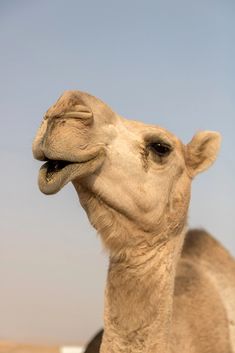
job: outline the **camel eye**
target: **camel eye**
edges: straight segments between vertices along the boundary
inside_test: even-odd
[[[156,154],[161,157],[164,157],[169,155],[172,149],[168,144],[161,142],[154,142],[149,145],[150,149]]]

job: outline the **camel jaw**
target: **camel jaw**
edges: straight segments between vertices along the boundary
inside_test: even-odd
[[[104,151],[100,150],[96,155],[89,158],[90,159],[74,162],[62,160],[55,160],[51,159],[46,162],[42,166],[39,171],[38,182],[39,188],[41,192],[48,195],[57,193],[61,189],[69,182],[74,180],[83,178],[93,173],[102,165],[104,158]]]

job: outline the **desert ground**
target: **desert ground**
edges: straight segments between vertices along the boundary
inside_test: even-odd
[[[34,345],[22,344],[7,342],[0,342],[0,353],[77,353],[82,352],[82,348],[80,351],[79,347],[75,348],[70,347],[66,348],[67,347],[54,346]]]
[[[0,353],[60,353],[60,347],[58,346],[39,346],[33,345],[21,344],[6,342],[0,342]]]

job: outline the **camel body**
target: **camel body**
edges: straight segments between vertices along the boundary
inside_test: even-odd
[[[68,91],[47,111],[33,144],[33,153],[35,158],[46,162],[40,169],[39,178],[39,187],[44,194],[54,194],[71,181],[76,189],[81,205],[85,210],[90,221],[100,235],[102,242],[109,253],[109,265],[105,295],[104,330],[100,353],[235,353],[235,267],[234,260],[222,246],[204,231],[189,231],[185,239],[190,198],[191,182],[196,175],[210,167],[216,158],[220,144],[220,136],[217,132],[205,131],[197,133],[186,146],[174,135],[161,127],[128,120],[115,113],[103,102],[89,94],[77,91]]]
[[[171,344],[171,352],[213,353],[235,352],[235,261],[227,251],[213,238],[206,232],[199,230],[193,230],[188,232],[184,245],[181,258],[178,265],[175,283],[173,310],[173,338]]]

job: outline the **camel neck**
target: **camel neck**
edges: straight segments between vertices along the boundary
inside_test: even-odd
[[[168,344],[171,331],[172,307],[175,274],[176,266],[181,250],[181,246],[183,242],[183,235],[173,237],[166,241],[156,245],[150,248],[143,245],[127,252],[121,257],[110,256],[110,260],[105,297],[105,307],[104,334],[100,353],[168,353]]]

